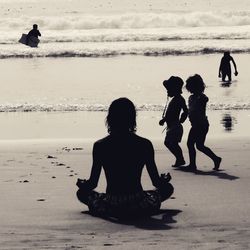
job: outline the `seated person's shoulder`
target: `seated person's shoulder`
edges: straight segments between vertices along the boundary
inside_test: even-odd
[[[95,140],[94,146],[100,147],[101,146],[105,146],[108,142],[109,144],[110,138],[109,134],[108,136],[102,138],[96,141]]]
[[[139,143],[142,148],[142,146],[147,147],[151,147],[152,144],[150,140],[146,138],[139,136],[135,134],[134,137],[135,135],[135,140],[136,138],[138,145]]]
[[[99,152],[103,151],[103,148],[105,148],[105,142],[103,137],[102,139],[98,140],[93,143],[93,147],[92,148],[94,152]]]

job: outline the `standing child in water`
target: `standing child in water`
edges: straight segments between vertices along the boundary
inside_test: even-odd
[[[203,93],[205,89],[205,85],[200,75],[196,74],[190,77],[186,81],[186,88],[191,94],[188,100],[188,104],[189,110],[188,114],[191,124],[191,128],[188,137],[187,145],[188,147],[190,163],[187,167],[188,170],[194,171],[197,169],[196,162],[196,155],[195,144],[197,149],[205,154],[213,160],[214,166],[213,170],[218,170],[222,159],[214,154],[212,150],[204,145],[209,128],[209,123],[206,114],[206,105],[209,100],[207,96]]]
[[[188,110],[186,105],[185,100],[182,96],[182,91],[183,81],[180,77],[172,76],[169,79],[164,81],[163,84],[167,91],[168,97],[172,98],[167,107],[166,112],[164,112],[163,117],[159,123],[162,127],[166,121],[167,127],[166,135],[164,143],[165,145],[175,157],[176,161],[173,167],[178,167],[185,164],[185,163],[181,147],[179,146],[179,142],[181,142],[183,131],[182,123],[186,120],[188,114]],[[183,111],[181,115],[179,114]]]
[[[231,82],[231,67],[230,62],[232,62],[234,66],[235,72],[235,76],[237,76],[238,75],[237,68],[236,64],[232,56],[231,56],[229,51],[225,51],[227,52],[224,52],[224,55],[221,60],[219,68],[219,77],[222,77],[222,81],[225,82],[226,77],[228,78],[228,82]]]

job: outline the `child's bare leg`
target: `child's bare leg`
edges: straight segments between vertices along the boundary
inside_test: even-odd
[[[173,143],[165,142],[165,145],[174,156],[175,156],[176,160],[175,165],[174,163],[173,167],[177,167],[185,164],[185,160],[184,159],[182,150],[178,143]]]
[[[190,162],[188,166],[186,167],[194,169],[198,168],[196,166],[196,151],[194,146],[195,142],[195,136],[193,128],[191,128],[189,133],[188,138],[187,144],[189,156],[189,162]]]
[[[196,168],[196,151],[193,143],[192,146],[190,143],[188,146],[189,158],[189,162],[190,162],[188,167],[192,168]]]
[[[221,161],[222,159],[215,154],[210,148],[205,146],[204,144],[205,144],[206,137],[208,130],[208,126],[200,135],[197,139],[196,145],[197,149],[205,154],[210,158],[213,160],[214,164],[214,170],[218,170],[220,166]]]

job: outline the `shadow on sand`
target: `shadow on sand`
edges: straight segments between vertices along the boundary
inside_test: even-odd
[[[185,166],[180,167],[174,169],[178,171],[188,172],[197,175],[209,176],[213,176],[217,177],[221,179],[230,180],[236,180],[240,178],[237,176],[231,175],[224,172],[223,171],[222,169],[217,171],[212,170],[208,171],[197,170],[193,171],[188,170]]]
[[[131,225],[141,229],[148,230],[168,230],[172,228],[169,224],[172,224],[177,222],[173,217],[177,216],[183,210],[169,209],[160,209],[158,213],[150,217],[134,218],[126,218],[120,219],[113,217],[99,217],[102,219],[116,224],[127,225]],[[83,211],[82,214],[86,214],[91,216],[95,216],[88,211]]]

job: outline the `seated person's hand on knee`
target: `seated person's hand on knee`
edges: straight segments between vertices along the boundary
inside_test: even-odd
[[[161,174],[160,178],[162,183],[165,184],[163,183],[168,183],[172,178],[170,174],[170,173],[165,174],[164,172],[163,174]]]
[[[92,189],[88,180],[84,179],[79,179],[78,177],[76,184],[80,190],[81,189],[87,191],[91,191]]]

